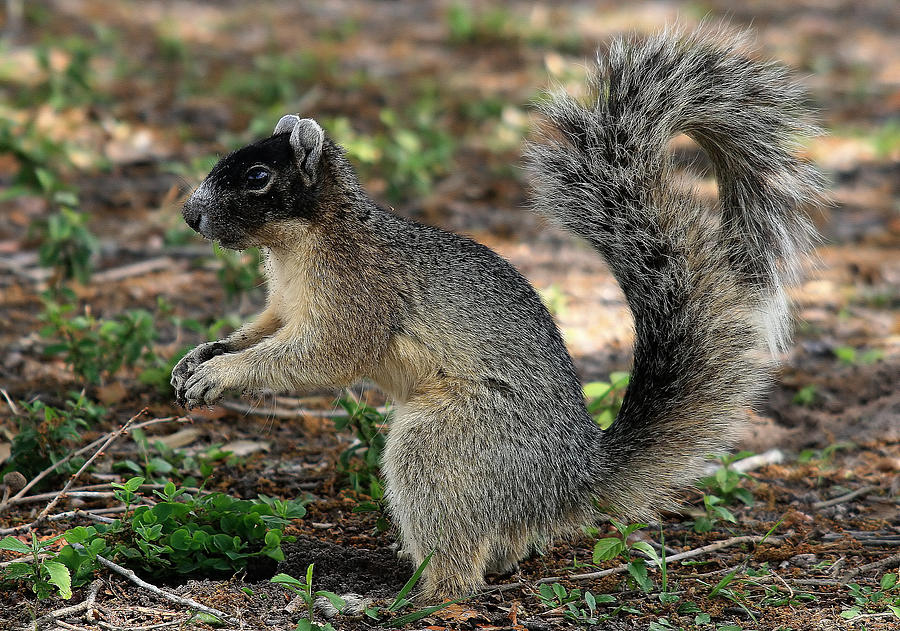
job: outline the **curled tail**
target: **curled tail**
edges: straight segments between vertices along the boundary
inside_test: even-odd
[[[694,479],[706,454],[732,443],[747,408],[766,381],[772,362],[769,352],[785,344],[788,319],[783,287],[792,277],[812,231],[799,206],[820,196],[821,180],[816,170],[793,155],[795,138],[817,132],[803,105],[804,93],[779,65],[754,61],[738,52],[738,43],[723,38],[665,33],[640,43],[618,40],[592,76],[593,99],[586,106],[562,94],[542,107],[551,125],[544,142],[530,146],[527,157],[535,185],[535,208],[588,241],[601,253],[622,288],[634,317],[636,339],[631,382],[617,420],[603,436],[597,474],[600,501],[635,517],[666,503],[675,488]],[[677,133],[686,133],[710,155],[718,181],[720,216],[712,219],[696,198],[680,188],[666,144]]]

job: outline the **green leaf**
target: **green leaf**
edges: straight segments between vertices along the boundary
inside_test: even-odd
[[[567,592],[563,585],[559,583],[553,583],[552,586],[553,591],[556,597],[561,602],[566,598]]]
[[[881,579],[880,583],[881,589],[886,590],[892,589],[897,584],[898,580],[898,574],[889,573],[884,575]]]
[[[127,491],[131,492],[135,492],[144,482],[146,478],[138,476],[130,479],[124,483],[123,488]]]
[[[397,595],[392,604],[388,607],[388,611],[394,611],[400,607],[402,602],[415,586],[433,556],[434,551],[429,553],[418,567],[412,576],[403,587]],[[416,618],[410,621],[418,620]],[[438,609],[432,610],[437,611]]]
[[[653,587],[653,583],[649,578],[647,574],[647,568],[645,562],[641,558],[628,563],[627,568],[629,573],[635,580],[644,592],[650,592]]]
[[[660,558],[655,550],[648,542],[643,541],[639,541],[631,545],[632,548],[643,552],[655,563],[657,567],[661,567],[662,565]]]
[[[297,579],[291,576],[284,573],[279,573],[271,578],[270,581],[272,583],[281,584],[294,587],[298,589],[302,589],[304,587],[304,583]]]
[[[448,606],[462,602],[466,598],[461,598],[452,600],[398,617],[384,625],[389,628],[396,628],[401,627],[426,617]]]
[[[191,621],[195,621],[203,623],[212,626],[221,626],[225,624],[222,620],[215,615],[203,612],[197,612],[191,617]]]
[[[346,605],[346,601],[335,593],[328,591],[323,590],[315,592],[315,595],[327,598],[331,603],[338,611],[339,614]]]
[[[15,552],[22,554],[31,554],[32,550],[31,547],[16,538],[11,536],[8,536],[1,540],[0,541],[0,549]]]
[[[41,563],[42,569],[46,570],[49,575],[48,582],[57,586],[60,596],[64,599],[68,599],[72,597],[71,584],[71,576],[68,568],[61,563],[54,561],[45,561]]]
[[[553,588],[549,584],[545,583],[539,586],[539,591],[542,598],[544,600],[551,603],[553,602],[555,597]]]
[[[34,570],[31,564],[26,563],[16,562],[9,565],[4,569],[0,570],[0,575],[6,579],[13,580],[34,576]]]
[[[737,567],[732,570],[724,577],[717,584],[710,593],[710,598],[715,596],[732,581],[734,577],[737,573],[741,567]]]
[[[610,537],[601,539],[595,544],[593,552],[593,562],[597,563],[601,561],[613,559],[621,554],[625,550],[625,546],[621,539],[617,538]]]
[[[858,606],[854,606],[847,610],[841,612],[840,617],[846,619],[852,619],[860,615],[862,609]]]
[[[610,383],[602,382],[592,382],[588,383],[583,386],[584,396],[589,399],[605,398],[609,394],[612,388]]]
[[[591,591],[587,591],[584,596],[585,601],[589,608],[593,612],[596,608],[596,600]]]
[[[96,534],[96,529],[80,526],[67,530],[65,534],[66,541],[71,544],[74,543],[78,543],[82,544]]]

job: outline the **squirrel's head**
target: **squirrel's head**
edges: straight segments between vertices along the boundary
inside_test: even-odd
[[[222,158],[184,204],[182,214],[188,225],[207,239],[219,241],[224,247],[238,249],[265,244],[262,228],[275,222],[289,220],[311,221],[316,212],[323,179],[323,147],[326,143],[323,129],[313,119],[301,119],[295,115],[286,115],[278,122],[272,136],[253,143]]]

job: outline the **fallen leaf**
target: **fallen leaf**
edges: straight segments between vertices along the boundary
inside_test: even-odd
[[[179,430],[172,434],[154,439],[162,443],[166,446],[173,449],[183,447],[192,443],[204,433],[201,429],[194,427],[187,427]]]
[[[234,456],[245,456],[258,451],[269,451],[271,448],[271,443],[267,441],[237,440],[226,444],[221,447],[221,451],[231,452]]]

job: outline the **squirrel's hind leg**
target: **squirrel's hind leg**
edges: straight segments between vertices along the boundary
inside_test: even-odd
[[[403,553],[418,567],[430,553],[432,555],[422,577],[422,596],[429,601],[446,597],[465,597],[481,588],[488,565],[500,547],[496,526],[499,508],[492,499],[496,493],[495,480],[484,472],[489,465],[478,447],[480,442],[455,436],[455,430],[463,434],[469,431],[473,422],[471,414],[464,421],[460,410],[446,406],[439,410],[410,404],[398,406],[388,434],[382,465],[386,481],[386,498],[392,520],[399,527]]]

